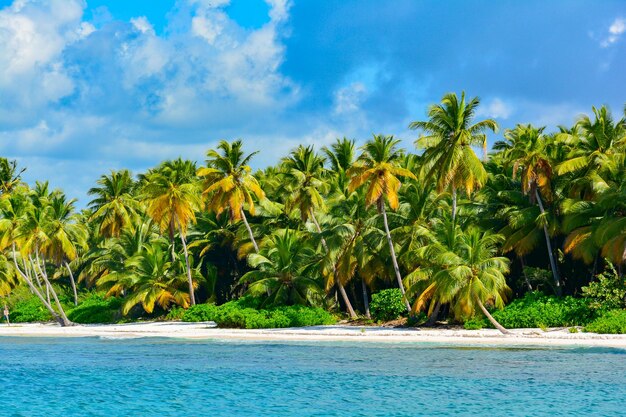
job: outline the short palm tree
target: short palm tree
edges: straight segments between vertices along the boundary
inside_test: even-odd
[[[415,310],[422,309],[430,299],[432,307],[436,302],[449,303],[456,317],[462,319],[474,316],[477,306],[494,326],[504,334],[509,332],[497,322],[485,307],[485,303],[490,303],[497,308],[502,308],[507,294],[510,290],[506,283],[505,275],[509,270],[509,259],[497,256],[503,236],[481,231],[476,228],[471,228],[464,232],[452,221],[440,221],[431,231],[424,230],[425,234],[430,235],[430,242],[415,253],[420,257],[422,265],[407,277],[407,283],[411,284],[409,288],[417,294]]]
[[[260,251],[244,212],[244,204],[247,203],[247,208],[251,215],[255,215],[255,204],[253,196],[260,200],[266,197],[255,177],[251,173],[251,169],[248,164],[257,151],[244,156],[241,140],[236,140],[232,144],[222,140],[217,147],[221,152],[210,149],[207,153],[207,167],[200,168],[197,172],[198,176],[203,177],[205,182],[203,194],[208,198],[208,209],[218,214],[224,211],[228,211],[232,221],[243,220],[256,253]]]
[[[304,304],[319,306],[323,299],[323,292],[319,282],[315,279],[319,257],[315,251],[298,232],[290,230],[281,230],[273,234],[267,243],[258,254],[255,253],[248,255],[248,263],[254,270],[248,272],[242,276],[240,282],[249,284],[248,293],[256,297],[264,298],[263,305],[281,305]]]
[[[456,219],[457,203],[457,190],[463,190],[469,195],[476,189],[481,187],[487,182],[487,174],[483,165],[473,150],[472,146],[482,146],[486,151],[487,142],[486,131],[497,132],[498,126],[495,120],[487,119],[473,123],[476,110],[480,102],[476,96],[467,102],[463,91],[460,100],[455,93],[447,93],[442,99],[441,104],[433,104],[428,111],[429,120],[412,122],[409,126],[410,129],[422,130],[423,134],[415,143],[418,148],[425,149],[423,156],[423,168],[426,178],[435,178],[438,193],[449,189],[452,195],[452,219]]]
[[[402,185],[398,177],[405,177],[413,179],[418,179],[412,172],[398,165],[403,154],[397,147],[400,141],[390,136],[376,135],[362,147],[363,151],[359,158],[348,171],[350,178],[349,193],[363,186],[368,187],[365,196],[366,205],[370,206],[375,204],[378,210],[382,215],[386,234],[395,274],[400,289],[404,297],[405,292],[389,227],[385,206],[385,199],[393,211],[399,207],[398,191]],[[405,299],[406,306],[410,311],[410,303]]]
[[[201,201],[198,184],[195,176],[196,168],[195,163],[180,159],[164,162],[156,169],[148,173],[143,179],[143,196],[146,206],[146,212],[160,227],[161,231],[168,231],[170,239],[173,243],[174,233],[178,231],[184,252],[185,261],[191,305],[195,305],[194,285],[186,240],[188,225],[196,221],[195,212],[201,207]]]

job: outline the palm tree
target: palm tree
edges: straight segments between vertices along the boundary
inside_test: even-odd
[[[207,153],[207,167],[200,168],[197,172],[198,176],[204,177],[205,181],[203,195],[208,196],[208,209],[218,214],[228,209],[232,221],[243,220],[256,253],[260,251],[244,212],[244,203],[247,203],[247,208],[251,215],[255,215],[255,206],[253,195],[259,200],[264,199],[265,195],[258,182],[251,173],[251,169],[248,164],[253,156],[259,152],[254,152],[245,156],[242,149],[242,140],[236,140],[232,144],[222,140],[217,147],[222,153],[210,149]]]
[[[404,297],[405,292],[391,235],[389,229],[385,205],[385,199],[393,211],[399,207],[398,192],[402,184],[397,177],[405,177],[417,179],[411,171],[397,166],[403,153],[396,148],[400,141],[390,136],[376,135],[362,147],[363,151],[356,162],[348,171],[350,178],[349,188],[350,192],[367,184],[367,189],[365,197],[367,206],[375,205],[382,215],[387,239],[394,269],[399,287]],[[410,311],[410,304],[405,297],[406,308]]]
[[[102,237],[119,237],[121,232],[128,228],[133,228],[137,221],[139,206],[133,194],[135,190],[136,185],[132,178],[130,171],[126,170],[120,171],[112,171],[110,175],[102,175],[96,183],[100,186],[91,188],[88,192],[88,195],[92,195],[96,197],[88,203],[89,208],[94,211],[90,218],[99,225],[99,232]]]
[[[4,157],[0,157],[0,198],[10,195],[16,186],[20,184],[21,180],[21,174],[27,169],[23,168],[18,172],[17,165],[17,161],[10,161]]]
[[[162,232],[168,230],[170,239],[173,243],[174,233],[178,231],[184,252],[185,261],[191,305],[195,305],[194,286],[186,241],[186,235],[189,224],[196,221],[195,212],[201,205],[199,190],[195,175],[196,169],[195,163],[180,159],[164,162],[156,169],[149,172],[143,179],[143,198],[146,204],[146,212],[159,226]]]
[[[265,298],[263,305],[285,305],[300,304],[319,305],[323,299],[323,293],[319,284],[314,277],[319,258],[314,249],[295,231],[283,230],[275,233],[270,237],[268,243],[262,248],[261,252],[248,255],[248,263],[254,270],[248,272],[242,276],[240,282],[249,284],[248,293],[256,297]]]
[[[495,120],[488,119],[473,123],[474,116],[480,101],[476,96],[467,102],[463,91],[460,101],[455,93],[447,93],[442,99],[441,104],[435,104],[429,107],[428,115],[429,121],[413,121],[408,128],[422,130],[424,133],[415,143],[417,147],[425,149],[423,156],[423,169],[427,178],[436,178],[437,191],[441,193],[445,190],[450,190],[452,195],[452,219],[456,219],[457,205],[457,190],[462,189],[469,195],[476,189],[482,187],[487,179],[487,174],[480,160],[473,151],[472,146],[482,146],[485,152],[487,144],[486,131],[497,132],[498,126]]]
[[[293,190],[290,203],[299,208],[301,220],[305,222],[309,219],[313,222],[320,237],[321,243],[326,253],[329,253],[329,248],[319,223],[315,215],[315,210],[325,210],[324,198],[320,192],[328,188],[323,176],[325,175],[324,165],[325,159],[315,153],[312,146],[305,147],[300,146],[287,157],[283,159],[282,164],[285,171],[285,177]],[[356,314],[351,304],[341,280],[334,280],[337,286],[351,318],[356,318]]]
[[[464,233],[453,221],[443,221],[436,224],[432,232],[424,229],[425,233],[430,235],[430,243],[419,250],[417,254],[424,265],[407,276],[407,282],[412,284],[409,288],[418,294],[415,309],[419,310],[431,299],[431,309],[434,302],[449,303],[456,318],[461,319],[473,316],[477,307],[502,334],[510,333],[497,322],[485,307],[485,303],[490,303],[497,308],[503,308],[506,295],[510,290],[506,283],[505,274],[509,272],[509,259],[497,256],[499,246],[503,240],[503,236],[471,228]]]
[[[152,242],[144,244],[141,251],[126,260],[124,265],[124,269],[119,272],[110,274],[102,278],[99,282],[100,287],[108,288],[108,295],[120,295],[124,290],[128,293],[123,305],[122,312],[125,316],[135,305],[140,304],[146,313],[152,313],[157,304],[164,309],[168,308],[172,303],[187,308],[190,304],[190,295],[193,291],[187,292],[185,288],[187,279],[184,273],[178,273],[174,263],[170,259],[166,249],[166,242],[156,240]]]
[[[344,193],[347,189],[349,180],[347,172],[354,162],[356,152],[355,141],[345,138],[338,139],[329,147],[322,148],[322,152],[325,154],[327,159],[330,164],[330,170],[335,175],[336,179],[332,185],[334,185],[338,192]]]
[[[48,229],[47,234],[49,238],[41,248],[44,255],[56,265],[65,265],[68,271],[74,297],[74,304],[78,306],[78,297],[76,283],[71,269],[69,263],[77,258],[79,249],[86,248],[86,244],[88,233],[84,225],[78,222],[77,218],[73,212],[74,208],[75,199],[67,201],[64,194],[58,194],[52,196],[50,203],[50,218],[47,225]]]
[[[604,168],[614,154],[623,151],[626,144],[626,119],[614,121],[610,112],[606,106],[602,106],[600,109],[592,108],[595,117],[593,121],[586,115],[579,118],[572,132],[560,133],[559,138],[570,145],[571,150],[566,160],[559,164],[556,170],[559,175],[575,173],[576,177],[570,186],[572,191],[582,190],[582,198],[591,199],[595,193],[611,188],[604,178]]]
[[[562,294],[561,284],[552,247],[550,235],[548,230],[547,215],[541,198],[551,199],[552,195],[551,186],[551,181],[553,174],[552,166],[546,154],[546,147],[548,140],[543,133],[544,128],[535,128],[530,125],[517,125],[515,129],[505,131],[505,137],[511,145],[505,152],[506,157],[513,165],[513,179],[520,175],[522,191],[525,195],[529,195],[531,203],[536,202],[539,207],[541,215],[538,220],[543,229],[551,268],[554,280],[557,296]]]

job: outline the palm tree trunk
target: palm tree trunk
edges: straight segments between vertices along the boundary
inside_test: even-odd
[[[436,302],[432,312],[431,313],[428,319],[424,325],[428,327],[434,326],[437,320],[441,308],[441,304],[440,302]]]
[[[186,241],[181,226],[180,236],[184,252],[184,256],[186,268],[186,272],[188,280],[190,299],[190,305],[196,305],[194,290],[192,277],[190,268],[188,252]]]
[[[333,262],[332,266],[333,274],[336,285],[337,286],[351,318],[356,320],[357,316],[349,299],[342,283],[337,280],[336,273],[336,268]],[[318,232],[321,236],[322,231],[320,226],[316,218],[312,209],[310,211],[310,216],[312,220],[315,225]],[[327,254],[329,253],[329,249],[326,241],[324,237],[321,237],[321,242],[323,247]],[[367,313],[369,319],[369,310]]]
[[[37,247],[35,252],[36,258],[36,263],[35,263],[30,255],[29,256],[30,261],[33,266],[33,271],[39,282],[39,279],[35,265],[40,268],[39,269],[41,273],[41,270],[40,261],[38,249]],[[46,286],[46,297],[49,304],[51,304],[50,292],[49,287]],[[42,280],[43,278],[43,272],[42,274]]]
[[[457,192],[456,187],[452,187],[452,221],[454,222],[456,218],[457,210]]]
[[[366,283],[365,283],[364,279],[361,279],[361,281],[363,296],[364,308],[367,319],[371,319],[371,315],[370,311],[368,295]]]
[[[254,237],[251,229],[246,217],[245,213],[243,209],[241,209],[241,213],[242,219],[245,225],[256,252],[258,253],[259,252],[259,248]]]
[[[76,285],[72,271],[68,263],[64,262],[65,265],[69,273],[70,278],[70,282],[72,287],[74,298],[74,305],[77,306],[78,304],[77,288]]]
[[[511,334],[511,332],[506,329],[499,323],[493,317],[488,311],[483,304],[479,298],[480,297],[475,297],[475,299],[480,308],[483,313],[494,326],[495,327],[503,334]]]
[[[15,267],[19,274],[24,280],[28,285],[32,293],[35,294],[50,313],[53,318],[62,326],[66,325],[62,318],[60,316],[54,309],[48,301],[47,302],[44,296],[42,291],[41,293],[35,286],[29,277],[19,267],[17,263],[16,254],[15,244],[14,243],[12,249],[13,255],[13,259]]]
[[[390,251],[395,274],[400,289],[403,296],[406,307],[410,313],[411,308],[410,304],[407,299],[405,294],[405,290],[402,281],[402,279],[397,261],[396,256],[395,250],[393,244],[392,238],[390,234],[386,212],[385,205],[382,200],[379,205],[381,212],[383,216],[384,226],[389,247]]]
[[[522,273],[529,290],[532,291],[533,289],[531,284],[526,273],[525,268],[525,264],[523,256],[521,256],[519,257],[522,268]]]
[[[60,302],[56,292],[52,286],[49,280],[47,275],[45,262],[45,258],[42,257],[43,268],[38,264],[39,269],[42,274],[42,278],[46,285],[47,290],[51,293],[54,299],[60,315],[64,323],[64,326],[69,326],[74,325],[68,318]]]
[[[543,227],[549,258],[554,281],[555,283],[555,291],[558,297],[562,295],[562,289],[560,284],[560,280],[557,269],[551,242],[546,224],[544,223]],[[540,211],[543,216],[545,213],[544,207],[539,193],[537,189],[535,189],[535,194]]]

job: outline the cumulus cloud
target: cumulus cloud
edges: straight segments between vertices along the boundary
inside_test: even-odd
[[[477,116],[482,116],[492,118],[496,118],[505,120],[509,118],[512,113],[513,109],[511,105],[506,103],[501,99],[496,97],[481,104],[477,111]]]
[[[603,48],[606,48],[615,43],[620,39],[624,32],[626,32],[626,19],[622,18],[616,18],[613,22],[608,29],[608,34],[600,43]]]

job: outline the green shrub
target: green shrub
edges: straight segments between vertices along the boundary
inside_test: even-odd
[[[375,320],[384,321],[394,320],[401,316],[403,316],[407,314],[406,308],[401,291],[397,288],[383,290],[372,295],[372,299],[370,304],[371,314]]]
[[[120,298],[112,297],[105,298],[103,294],[94,293],[88,295],[86,299],[68,313],[68,317],[72,322],[83,324],[106,323],[116,323],[121,317],[120,309],[123,301]]]
[[[514,301],[502,310],[498,310],[492,313],[493,317],[506,328],[533,328],[564,327],[584,325],[590,322],[596,317],[596,313],[588,307],[588,300],[579,298],[547,296],[539,292],[529,292],[522,298]],[[483,320],[485,327],[493,327],[487,320]],[[469,326],[476,325],[472,320]]]
[[[587,325],[584,329],[584,331],[604,334],[626,334],[626,310],[614,310],[606,313]]]
[[[485,327],[488,327],[488,320],[485,318],[476,316],[469,319],[464,322],[464,328],[467,330],[479,330]]]
[[[10,310],[10,320],[15,323],[36,322],[46,322],[52,320],[52,317],[49,312],[38,298],[34,295],[29,298],[19,300],[15,302]]]
[[[586,287],[582,287],[583,294],[589,299],[591,308],[598,310],[605,310],[622,309],[626,308],[626,279],[620,277],[612,264],[607,261],[607,269],[600,274],[596,275],[596,280],[591,282]]]
[[[301,306],[285,306],[268,309],[256,309],[247,306],[258,304],[244,297],[243,299],[229,302],[219,306],[212,304],[202,304],[193,306],[186,310],[182,316],[182,320],[186,322],[215,321],[220,328],[242,328],[251,329],[297,327],[336,323],[334,317],[323,309]]]

